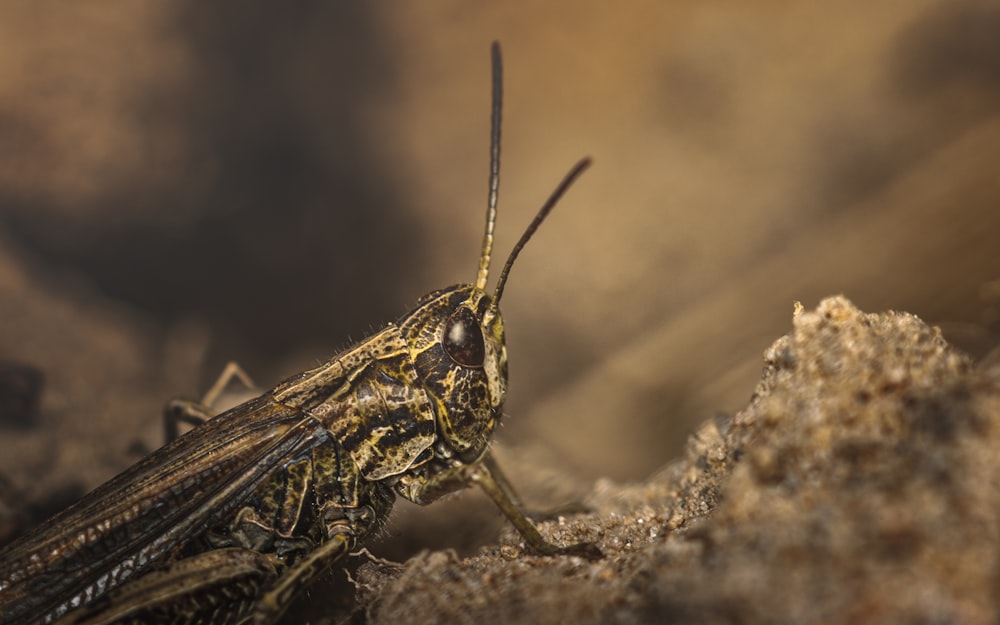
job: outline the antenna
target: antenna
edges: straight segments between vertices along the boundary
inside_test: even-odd
[[[502,109],[502,60],[499,42],[495,41],[491,44],[492,82],[491,129],[489,187],[485,228],[477,277],[475,287],[480,290],[485,290],[489,275],[489,269],[493,245],[498,200]],[[496,310],[513,263],[525,245],[570,186],[593,162],[587,157],[580,160],[565,176],[537,213],[511,251],[502,269],[495,289],[490,308]]]
[[[593,162],[588,156],[578,162],[565,176],[537,213],[511,251],[502,269],[493,295],[491,309],[497,309],[512,265],[522,249],[540,225],[572,184]]]
[[[476,282],[476,289],[485,290],[488,279],[489,269],[494,238],[494,233],[497,211],[499,184],[500,152],[502,109],[502,60],[499,42],[495,41],[491,44],[492,80],[491,130],[489,187],[486,222],[479,265]]]

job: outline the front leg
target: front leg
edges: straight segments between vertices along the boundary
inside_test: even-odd
[[[404,497],[423,506],[444,495],[461,489],[473,483],[478,485],[507,518],[532,550],[543,555],[577,555],[593,559],[602,557],[600,550],[591,543],[582,543],[561,547],[545,540],[525,513],[520,499],[491,454],[487,452],[479,461],[469,465],[459,465],[442,470],[427,477],[419,475],[405,476],[400,481],[398,492]]]

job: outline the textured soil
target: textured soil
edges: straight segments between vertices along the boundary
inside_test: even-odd
[[[766,350],[763,375],[750,403],[734,416],[706,422],[690,439],[683,457],[639,484],[599,480],[585,500],[590,512],[543,523],[543,533],[556,542],[594,541],[606,556],[597,562],[573,557],[540,557],[524,553],[517,536],[508,532],[501,546],[485,548],[478,556],[460,559],[452,552],[426,552],[411,559],[400,569],[373,561],[362,565],[356,575],[366,623],[776,623],[997,623],[1000,569],[997,546],[1000,503],[1000,367],[975,366],[917,317],[903,313],[864,314],[842,297],[826,299],[813,311],[796,310],[792,331]]]

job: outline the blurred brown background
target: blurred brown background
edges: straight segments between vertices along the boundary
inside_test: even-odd
[[[71,483],[89,489],[161,441],[158,409],[169,396],[201,394],[228,359],[238,360],[263,387],[319,361],[407,310],[427,290],[474,279],[486,194],[491,39],[504,45],[506,97],[498,252],[502,257],[571,163],[587,154],[596,161],[522,255],[505,296],[512,386],[501,438],[513,458],[551,464],[579,478],[641,478],[673,457],[694,424],[718,412],[739,410],[753,392],[763,349],[787,330],[794,300],[812,307],[822,296],[843,292],[865,311],[906,310],[936,324],[962,348],[981,356],[997,344],[1000,290],[1000,2],[927,0],[891,2],[639,2],[377,3],[349,8],[299,0],[261,9],[230,1],[68,3],[37,0],[0,3],[0,360],[37,366],[47,381],[34,427],[0,423],[0,471],[33,495]]]

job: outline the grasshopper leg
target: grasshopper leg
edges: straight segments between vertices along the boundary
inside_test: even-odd
[[[312,581],[320,574],[329,569],[334,563],[347,556],[353,548],[355,541],[353,532],[349,528],[345,528],[320,545],[292,567],[284,572],[256,604],[251,621],[254,625],[270,625],[276,622],[292,602],[298,592]]]
[[[90,607],[69,613],[55,625],[120,625],[138,623],[188,623],[209,621],[220,624],[240,622],[254,606],[258,596],[278,575],[278,568],[269,556],[251,550],[239,548],[226,548],[207,552],[176,561],[163,569],[152,572],[120,587]]]
[[[487,463],[487,468],[499,488],[505,492],[510,501],[532,518],[536,520],[553,520],[562,515],[567,515],[583,513],[591,510],[581,502],[571,502],[557,507],[540,510],[536,509],[529,509],[520,499],[516,491],[503,472],[492,454],[487,454],[481,462]]]
[[[202,399],[202,405],[212,407],[226,388],[235,379],[239,380],[246,388],[251,389],[255,388],[255,384],[246,372],[234,361],[229,361],[215,382],[206,393]]]
[[[420,505],[425,505],[447,494],[474,483],[478,485],[507,518],[524,539],[530,548],[543,555],[571,554],[592,558],[602,558],[600,550],[590,542],[560,547],[545,540],[523,510],[523,503],[491,454],[487,452],[479,461],[470,465],[459,465],[439,472],[429,477],[416,477],[404,476],[397,487],[397,492],[403,497]]]
[[[170,442],[178,438],[180,434],[180,424],[184,423],[195,426],[200,425],[213,416],[209,408],[197,402],[178,398],[169,401],[164,408],[163,417],[165,442]]]
[[[170,400],[164,409],[164,426],[165,442],[174,441],[179,435],[179,424],[184,423],[195,426],[202,424],[214,415],[212,407],[217,401],[219,397],[235,378],[248,388],[254,388],[255,384],[245,371],[234,361],[230,361],[200,402],[181,399]]]
[[[580,543],[563,547],[558,546],[545,540],[531,521],[523,511],[523,504],[491,453],[488,452],[480,461],[470,467],[469,479],[478,485],[507,518],[532,549],[543,555],[557,555],[561,554],[578,555],[590,558],[602,558],[602,552],[592,543]]]

